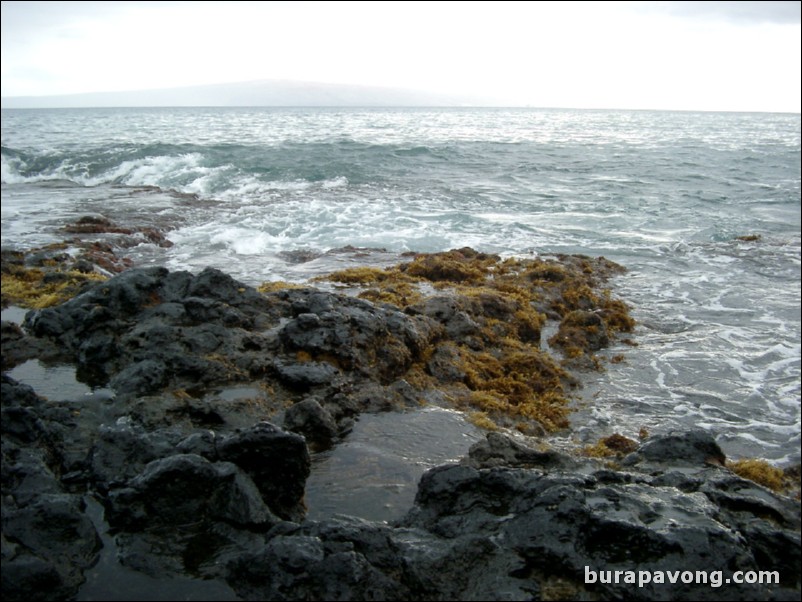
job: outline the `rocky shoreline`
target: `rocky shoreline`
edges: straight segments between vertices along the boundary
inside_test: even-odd
[[[571,396],[585,370],[604,369],[597,352],[634,329],[627,307],[603,286],[621,267],[604,259],[579,256],[506,260],[467,249],[412,257],[390,269],[358,268],[333,274],[318,288],[270,284],[255,290],[212,268],[195,275],[157,267],[131,268],[107,255],[104,264],[53,249],[24,254],[3,252],[3,302],[19,302],[34,290],[65,296],[27,314],[22,327],[5,321],[2,326],[2,593],[9,599],[79,599],[85,574],[98,560],[103,542],[87,507],[100,502],[122,565],[159,579],[183,575],[227,584],[241,599],[398,599],[421,600],[480,599],[799,599],[800,590],[800,502],[736,475],[726,467],[724,454],[709,434],[696,432],[609,441],[602,459],[548,450],[547,433],[566,428]],[[304,488],[313,454],[345,440],[360,414],[425,405],[460,408],[490,432],[460,461],[424,473],[412,509],[392,525],[342,516],[320,521],[305,520]],[[31,358],[74,364],[80,381],[112,393],[51,402],[6,373]],[[731,577],[735,571],[777,571],[779,584],[626,583],[626,571],[703,571]],[[86,219],[80,227],[163,241],[160,233],[115,232],[115,225]],[[621,571],[621,582],[586,582],[587,571]],[[248,384],[254,394],[230,399],[214,394],[222,387]]]

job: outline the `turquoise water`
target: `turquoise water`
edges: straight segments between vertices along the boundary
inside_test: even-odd
[[[616,432],[634,436],[642,425],[652,431],[699,426],[713,430],[729,456],[764,456],[779,461],[800,458],[800,115],[764,114],[499,109],[155,109],[3,110],[2,115],[2,246],[26,247],[63,239],[58,227],[84,214],[99,213],[122,223],[163,227],[175,245],[168,250],[143,243],[129,252],[137,262],[197,271],[212,264],[251,284],[278,279],[301,281],[326,271],[360,263],[392,264],[404,250],[435,251],[464,246],[505,255],[576,253],[606,256],[630,269],[614,283],[617,292],[636,308],[638,348],[611,349],[627,359],[590,378],[570,435],[583,441]],[[326,253],[348,245],[385,251]],[[737,240],[753,233],[759,241]]]

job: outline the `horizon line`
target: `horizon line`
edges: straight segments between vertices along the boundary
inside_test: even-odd
[[[538,104],[510,96],[462,91],[434,91],[411,87],[346,83],[280,78],[263,78],[226,82],[193,84],[156,88],[30,95],[0,95],[0,109],[31,109],[174,108],[383,108],[502,109],[630,111],[726,113],[802,114],[799,108],[693,108],[694,100],[685,104],[686,108],[661,107],[663,99],[654,99],[651,107],[625,107],[627,101],[623,98],[620,106],[571,106],[567,104]]]
[[[294,105],[234,105],[228,104],[190,105],[108,105],[62,106],[16,107],[3,106],[7,99],[26,98],[38,98],[36,97],[1,97],[0,102],[0,110],[34,111],[39,110],[86,110],[109,109],[209,109],[213,108],[240,109],[468,109],[472,110],[483,109],[509,109],[556,111],[612,111],[699,113],[725,113],[802,115],[800,111],[740,109],[705,109],[649,108],[591,107],[513,105],[467,104],[461,105],[441,105],[437,104],[427,105],[360,104],[316,105],[312,104]]]

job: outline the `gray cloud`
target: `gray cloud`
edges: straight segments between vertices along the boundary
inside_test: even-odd
[[[742,24],[758,24],[762,23],[785,24],[798,24],[802,21],[801,10],[802,4],[798,1],[779,1],[762,0],[758,1],[687,1],[647,2],[641,3],[640,8],[648,12],[657,12],[683,18],[704,19],[726,21]]]

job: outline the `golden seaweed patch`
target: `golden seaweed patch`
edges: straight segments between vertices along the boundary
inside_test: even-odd
[[[301,284],[283,281],[271,281],[267,282],[264,282],[256,288],[258,291],[264,294],[275,292],[283,290],[307,288],[306,286]]]
[[[349,268],[315,279],[363,288],[358,297],[378,303],[388,303],[413,314],[427,314],[427,303],[434,294],[452,299],[453,316],[471,327],[435,337],[411,364],[405,379],[420,390],[436,389],[476,416],[476,420],[496,424],[504,418],[515,423],[536,422],[552,432],[568,426],[569,390],[576,381],[556,359],[541,349],[541,334],[548,318],[560,319],[575,311],[591,312],[598,317],[596,323],[578,323],[571,344],[562,350],[568,358],[589,357],[593,366],[592,346],[585,341],[602,328],[612,336],[620,332],[631,332],[635,324],[625,303],[600,287],[607,278],[624,271],[621,266],[603,258],[561,255],[554,258],[507,258],[463,248],[435,254],[411,254],[411,261],[384,269],[372,267]],[[452,363],[451,370],[428,365],[433,357]],[[447,348],[457,352],[434,353]]]
[[[741,477],[748,479],[775,491],[780,491],[784,489],[783,480],[784,474],[782,470],[773,466],[766,461],[761,459],[743,459],[736,461],[727,463],[728,468]]]
[[[54,306],[62,303],[82,292],[89,283],[104,281],[107,277],[94,272],[86,273],[75,270],[61,271],[46,271],[36,268],[15,267],[7,272],[2,273],[1,278],[3,306],[12,304],[31,309],[37,309]]]

